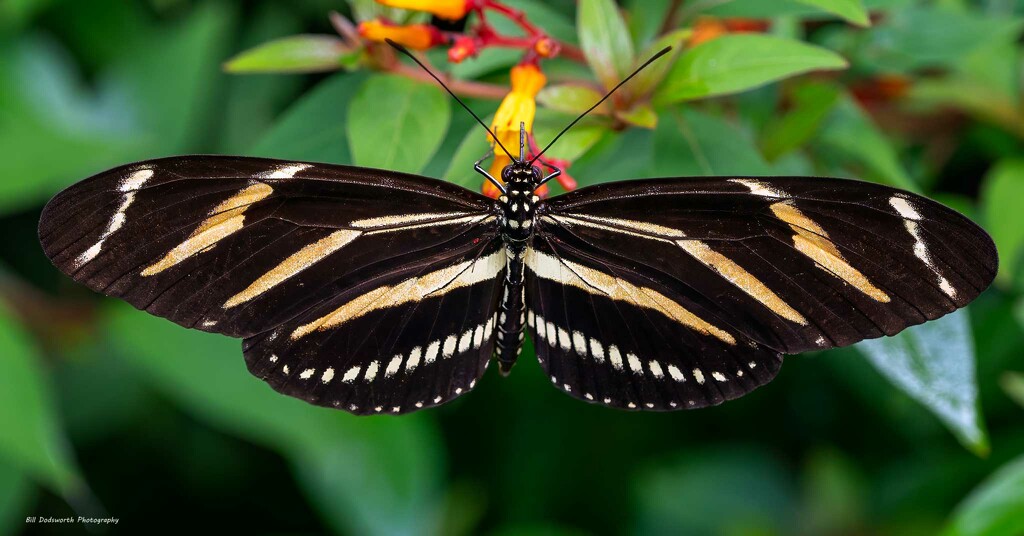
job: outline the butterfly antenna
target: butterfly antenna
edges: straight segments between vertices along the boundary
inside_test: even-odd
[[[582,119],[608,99],[616,91],[653,62],[669,52],[672,47],[670,46],[659,51],[609,91],[595,104],[581,114],[560,132],[529,162],[531,166],[564,134]]]
[[[505,153],[512,160],[517,160],[503,145],[491,129],[435,74],[422,62],[403,46],[390,39],[385,39],[386,43],[410,58],[428,74],[470,114],[490,135],[495,142]]]

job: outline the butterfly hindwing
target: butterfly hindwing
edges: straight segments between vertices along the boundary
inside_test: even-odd
[[[671,410],[703,407],[734,399],[773,379],[781,364],[781,354],[748,338],[721,317],[662,282],[648,278],[623,265],[585,255],[565,243],[538,241],[527,255],[527,324],[534,339],[539,361],[556,387],[579,399],[620,408],[644,410]]]
[[[494,241],[418,266],[407,266],[354,286],[271,331],[249,338],[244,341],[245,357],[250,371],[280,392],[323,406],[341,408],[357,414],[403,413],[441,404],[473,389],[486,368],[493,350],[497,310],[505,267],[505,254],[499,241]]]

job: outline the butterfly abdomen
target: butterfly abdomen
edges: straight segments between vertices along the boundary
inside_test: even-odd
[[[497,334],[495,352],[501,373],[507,376],[521,352],[525,334],[524,275],[524,254],[511,247],[506,247],[508,258],[503,294],[499,310]]]

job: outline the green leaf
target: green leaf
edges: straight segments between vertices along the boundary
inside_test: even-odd
[[[926,407],[946,425],[963,445],[978,455],[985,455],[990,448],[980,415],[975,372],[975,353],[966,310],[960,310],[939,319],[907,329],[895,336],[863,341],[855,346],[882,375],[908,395]]]
[[[33,344],[4,305],[0,302],[0,370],[0,419],[0,457],[54,492],[69,499],[84,491],[83,484],[56,411],[51,389],[41,365],[42,360]]]
[[[575,114],[581,113],[595,104],[603,97],[602,93],[588,86],[577,84],[562,84],[544,87],[537,95],[537,102],[542,105],[552,110]],[[610,104],[606,101],[591,113],[606,114],[610,112]]]
[[[730,34],[708,41],[686,51],[676,62],[655,94],[656,102],[667,103],[741,92],[783,79],[811,71],[843,69],[847,67],[847,61],[832,51],[798,41],[766,35],[752,34]]]
[[[799,148],[813,137],[838,101],[840,92],[835,86],[826,84],[812,83],[800,86],[794,90],[791,97],[792,103],[787,113],[774,116],[761,134],[763,151],[766,157],[773,161],[790,152]]]
[[[276,450],[289,459],[313,506],[338,533],[367,534],[403,534],[423,531],[435,518],[440,494],[440,465],[438,440],[429,416],[413,415],[408,418],[358,417],[336,410],[318,407],[277,393],[246,370],[239,341],[224,336],[183,329],[170,322],[135,311],[119,303],[106,312],[104,331],[122,359],[141,372],[144,378],[194,416],[219,429]]]
[[[268,42],[238,54],[224,64],[225,71],[232,73],[304,73],[333,71],[342,68],[342,56],[350,52],[344,41],[336,36],[307,34],[287,37]]]
[[[347,131],[355,165],[413,173],[419,172],[427,163],[440,145],[448,128],[451,112],[448,98],[437,87],[398,76],[372,76],[364,83],[350,104]]]
[[[658,116],[654,109],[648,104],[638,104],[629,110],[623,111],[616,114],[617,118],[631,125],[643,128],[653,129],[657,126],[658,120]]]
[[[849,95],[842,96],[819,130],[819,134],[814,140],[814,145],[831,153],[829,160],[848,163],[862,178],[912,191],[921,190],[907,173],[902,164],[893,143],[876,127],[867,114]]]
[[[985,177],[982,189],[982,199],[987,230],[995,242],[1000,260],[1000,265],[997,277],[1001,284],[1008,285],[1014,276],[1019,273],[1021,264],[1024,260],[1024,218],[1021,211],[1021,202],[1024,198],[1024,159],[1012,159],[999,162]]]
[[[822,10],[836,15],[854,24],[865,27],[870,25],[870,20],[861,0],[796,0],[801,3],[816,7]]]
[[[545,155],[550,157],[573,161],[584,154],[609,132],[606,122],[595,119],[581,121],[563,135]],[[572,116],[546,110],[538,110],[534,126],[534,137],[539,147],[543,148],[575,118]]]
[[[1020,456],[1002,467],[971,492],[968,496],[955,510],[943,536],[1018,536],[1024,533],[1024,487],[1024,456]]]
[[[760,154],[749,131],[739,128],[720,117],[687,108],[682,111],[676,106],[664,112],[655,132],[654,144],[655,156],[653,173],[657,176],[700,176],[723,175],[750,176],[773,174],[772,169]]]
[[[457,184],[473,191],[480,191],[480,187],[484,178],[473,170],[473,164],[488,152],[487,134],[480,129],[470,128],[455,152],[443,177],[447,181]],[[492,116],[482,118],[486,124],[490,124]],[[486,168],[490,162],[486,162],[482,164]]]
[[[350,164],[352,160],[345,126],[348,122],[350,103],[367,75],[360,73],[348,74],[338,74],[322,82],[292,105],[269,131],[246,154],[250,155],[285,159],[315,161],[340,164]]]
[[[655,54],[666,47],[673,47],[668,53],[651,64],[639,73],[623,88],[634,98],[646,98],[661,83],[681,52],[685,49],[686,45],[685,41],[692,35],[692,29],[678,29],[663,35],[650,44],[641,54],[638,58],[634,68],[638,68],[642,63],[647,61]]]
[[[611,88],[627,75],[634,62],[634,48],[626,24],[618,7],[613,0],[580,0],[577,12],[577,24],[580,45],[587,60],[597,77],[606,88]]]

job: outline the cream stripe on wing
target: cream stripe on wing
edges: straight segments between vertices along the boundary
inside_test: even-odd
[[[782,317],[793,322],[803,325],[808,323],[805,317],[793,308],[758,279],[726,256],[713,250],[706,243],[696,240],[678,240],[677,244],[693,257],[716,272],[722,277],[771,310]]]
[[[363,219],[353,221],[349,224],[353,227],[361,229],[377,229],[381,228],[402,226],[406,224],[415,223],[427,222],[435,220],[439,223],[447,223],[450,219],[471,215],[471,213],[465,212],[453,212],[449,213],[422,213],[391,215],[387,216]]]
[[[589,293],[628,303],[638,307],[655,310],[680,323],[703,334],[711,335],[728,344],[736,344],[735,338],[727,332],[703,320],[670,298],[653,289],[637,286],[627,281],[592,268],[569,261],[565,261],[538,251],[533,248],[528,248],[526,258],[526,264],[538,277],[574,287]]]
[[[135,192],[154,175],[153,169],[141,168],[134,172],[120,183],[118,190],[123,193],[120,206],[110,220],[106,229],[95,244],[86,250],[76,258],[73,266],[77,269],[94,258],[99,254],[106,239],[120,229],[126,221],[126,212],[135,199]]]
[[[878,288],[865,276],[846,261],[828,235],[818,224],[803,214],[799,209],[787,202],[779,202],[771,205],[770,208],[776,217],[787,223],[795,233],[792,238],[797,251],[812,259],[819,267],[848,283],[866,295],[879,302],[887,303],[892,300],[885,292]]]
[[[783,318],[802,325],[808,324],[806,318],[787,303],[752,274],[724,255],[713,250],[703,241],[682,239],[687,235],[680,230],[640,221],[608,218],[600,220],[615,226],[604,224],[585,216],[552,216],[548,217],[558,223],[591,227],[675,244],[703,264],[769,309]]]
[[[162,259],[141,271],[141,276],[151,276],[159,273],[210,247],[243,227],[245,211],[253,204],[271,195],[273,188],[267,184],[257,183],[245,188],[220,204],[210,212],[210,216],[200,224],[190,237],[167,253]]]
[[[226,310],[251,300],[322,260],[351,242],[361,235],[361,231],[339,230],[315,242],[304,247],[290,256],[266,273],[257,279],[244,290],[228,299],[222,306]]]
[[[410,278],[395,285],[379,287],[359,296],[319,319],[299,327],[290,336],[295,340],[315,331],[333,328],[374,311],[397,306],[405,303],[418,302],[439,292],[443,294],[458,289],[496,278],[505,266],[504,250],[499,250],[486,257],[471,261],[466,261],[417,277]]]

